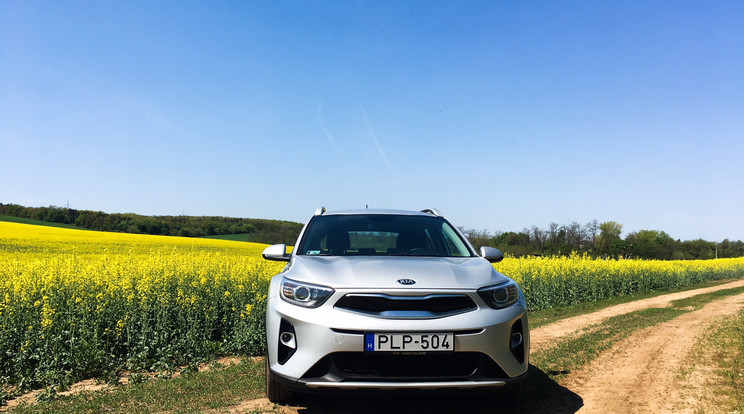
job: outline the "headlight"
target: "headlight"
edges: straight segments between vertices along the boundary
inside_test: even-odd
[[[302,282],[298,282],[284,278],[281,283],[281,297],[286,301],[295,305],[310,308],[315,308],[320,306],[334,293],[333,289],[326,287]]]
[[[478,293],[490,307],[497,309],[501,309],[509,306],[517,302],[519,298],[519,289],[516,283],[512,281],[500,285],[492,286],[479,289]]]

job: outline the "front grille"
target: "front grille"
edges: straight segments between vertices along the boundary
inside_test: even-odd
[[[336,302],[335,307],[339,309],[385,318],[437,318],[477,310],[477,305],[469,296],[461,294],[437,294],[422,296],[398,296],[383,294],[373,294],[353,293],[346,295]]]
[[[305,374],[302,378],[317,378],[324,377],[337,381],[431,381],[462,380],[475,377],[496,379],[501,378],[508,378],[506,374],[492,359],[479,352],[429,353],[425,355],[406,355],[381,353],[339,352],[327,356],[320,361]]]

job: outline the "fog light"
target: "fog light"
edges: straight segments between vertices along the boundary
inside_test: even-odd
[[[511,336],[510,347],[513,349],[517,347],[522,344],[523,340],[523,335],[519,332],[513,332]]]
[[[279,365],[283,365],[290,359],[297,349],[298,344],[294,326],[288,321],[282,318],[280,323],[277,344],[277,357]]]
[[[295,335],[293,333],[289,332],[284,332],[280,334],[280,340],[282,344],[292,349],[295,349],[296,347]]]

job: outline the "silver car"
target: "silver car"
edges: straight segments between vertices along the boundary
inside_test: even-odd
[[[528,371],[529,333],[525,299],[519,286],[511,279],[496,271],[490,263],[502,260],[504,255],[497,249],[482,246],[479,256],[463,235],[436,210],[428,209],[420,212],[368,209],[349,211],[327,212],[321,207],[304,227],[292,252],[288,253],[285,245],[270,246],[263,251],[264,259],[290,262],[281,272],[272,279],[267,299],[266,322],[266,392],[272,402],[282,402],[289,399],[294,391],[431,390],[443,389],[488,391],[518,387]]]

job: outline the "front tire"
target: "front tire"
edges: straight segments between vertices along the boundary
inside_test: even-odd
[[[288,402],[292,396],[292,392],[280,382],[275,380],[271,372],[268,355],[265,355],[265,386],[267,398],[274,403],[280,404]]]

